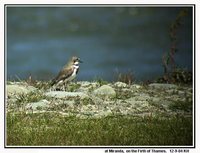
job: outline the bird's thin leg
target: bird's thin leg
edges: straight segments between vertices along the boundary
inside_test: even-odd
[[[51,90],[55,91],[56,87],[56,85],[53,85],[51,89]]]
[[[64,81],[62,88],[63,91],[65,91],[65,83]]]
[[[68,86],[69,88],[68,83],[70,82],[66,81],[65,84],[66,89],[65,87],[66,91],[70,90],[69,89]]]
[[[51,86],[49,90],[52,91],[52,90],[54,86]]]

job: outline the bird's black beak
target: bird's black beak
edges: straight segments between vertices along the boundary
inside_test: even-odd
[[[82,63],[84,62],[79,59],[79,62]]]

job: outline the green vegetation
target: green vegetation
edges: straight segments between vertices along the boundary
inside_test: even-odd
[[[7,145],[20,145],[24,146],[28,145],[32,146],[59,145],[60,146],[71,145],[140,145],[192,145],[192,118],[188,118],[181,116],[175,116],[167,118],[163,118],[159,116],[136,117],[126,116],[110,116],[103,118],[95,118],[81,119],[74,116],[67,117],[59,115],[58,113],[27,114],[23,113],[19,114],[7,113]]]
[[[22,94],[18,95],[16,102],[16,105],[19,107],[24,105],[22,104],[26,104],[32,102],[36,102],[43,99],[47,99],[47,97],[41,92],[38,91],[34,92],[34,91],[27,94]]]
[[[177,62],[175,56],[177,54],[178,50],[178,31],[181,30],[181,24],[182,26],[184,22],[181,20],[185,19],[183,18],[188,15],[188,10],[184,8],[182,9],[181,9],[176,18],[175,21],[172,22],[169,29],[169,34],[171,42],[170,46],[171,46],[169,50],[163,54],[162,59],[162,63],[164,71],[164,73],[162,77],[158,79],[157,78],[157,82],[171,83],[182,84],[191,84],[192,82],[192,72],[177,65]]]
[[[123,72],[119,72],[117,71],[115,75],[116,77],[116,81],[124,82],[125,83],[129,85],[130,85],[135,81],[135,77],[132,71],[125,72],[121,73]]]
[[[81,85],[79,84],[73,83],[69,83],[68,85],[67,83],[65,90],[71,92],[73,92],[80,88]]]
[[[192,112],[192,100],[188,100],[190,99],[188,98],[187,97],[185,101],[175,101],[169,105],[169,109],[174,110],[172,111],[177,111],[178,110],[188,112]]]
[[[117,96],[105,98],[100,96],[92,95],[95,90],[105,83],[102,79],[97,82],[90,83],[86,82],[69,83],[67,87],[69,91],[76,91],[79,89],[84,91],[85,97],[77,96],[61,97],[47,96],[47,91],[49,94],[49,89],[45,91],[41,84],[48,84],[48,82],[34,84],[41,85],[39,89],[31,88],[22,82],[14,84],[15,90],[10,85],[8,98],[6,104],[6,144],[9,146],[79,146],[83,145],[90,146],[110,146],[114,145],[141,146],[165,145],[168,146],[172,145],[177,146],[193,146],[193,116],[192,112],[193,106],[193,89],[191,85],[178,85],[169,87],[168,85],[159,87],[159,85],[149,86],[144,86],[135,84],[131,85],[125,85],[122,83],[110,83],[107,85],[115,90]],[[22,89],[22,85],[24,87],[21,93],[15,93],[16,89]]]
[[[100,86],[108,84],[108,82],[99,77],[95,77],[94,80],[95,83],[96,81],[99,85]]]
[[[117,88],[116,91],[116,97],[114,98],[118,99],[122,99],[122,100],[130,98],[133,96],[133,91],[128,91],[130,90],[126,91],[123,91],[122,88]]]
[[[179,68],[174,69],[172,72],[168,72],[166,76],[165,74],[164,76],[157,79],[156,82],[162,83],[166,83],[167,81],[167,83],[182,84],[192,84],[192,72],[187,70],[188,69]]]
[[[41,90],[46,90],[50,88],[51,86],[51,81],[36,81],[36,83],[34,84],[28,84],[31,85]]]

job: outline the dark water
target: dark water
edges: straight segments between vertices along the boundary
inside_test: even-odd
[[[7,79],[13,79],[17,76],[22,79],[26,79],[30,74],[36,79],[48,80],[54,77],[71,56],[76,55],[80,57],[84,62],[80,67],[78,80],[92,80],[98,77],[107,80],[113,80],[116,72],[125,72],[132,71],[137,81],[149,79],[153,79],[163,74],[162,59],[162,54],[170,49],[170,45],[169,28],[172,22],[176,19],[177,15],[183,8],[179,7],[89,7],[7,7]],[[192,70],[192,8],[188,8],[188,15],[183,18],[181,28],[178,29],[178,51],[175,57],[176,65]]]

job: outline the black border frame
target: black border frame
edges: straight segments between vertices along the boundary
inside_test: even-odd
[[[177,149],[175,150],[182,149],[186,149],[184,148],[191,149],[195,149],[196,147],[196,83],[195,85],[196,77],[196,47],[196,4],[4,4],[4,149],[82,149],[134,149],[154,149],[156,150],[161,148],[164,149]],[[192,31],[194,32],[192,36],[193,48],[193,78],[193,107],[194,105],[193,112],[193,146],[174,146],[176,147],[170,146],[165,146],[167,147],[161,146],[131,146],[51,146],[7,146],[6,143],[6,91],[6,84],[7,76],[6,72],[7,68],[7,44],[6,35],[7,35],[6,18],[7,12],[6,14],[7,8],[5,7],[9,6],[14,7],[18,5],[20,8],[20,6],[25,7],[55,7],[192,7],[193,9],[193,22]]]

